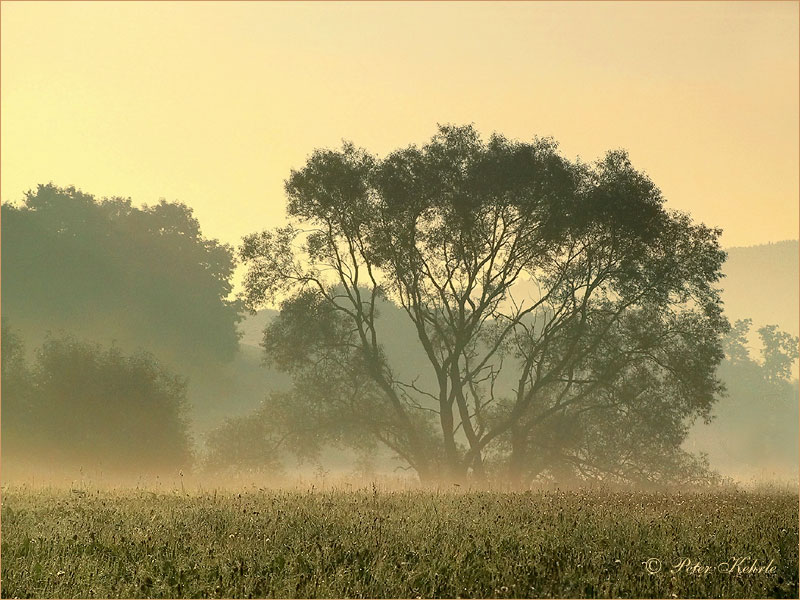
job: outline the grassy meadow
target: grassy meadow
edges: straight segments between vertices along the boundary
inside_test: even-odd
[[[475,492],[393,491],[378,489],[319,491],[250,490],[199,493],[7,487],[2,492],[2,597],[408,597],[744,597],[798,597],[798,501],[796,492],[727,490],[710,492],[629,493],[608,491]]]

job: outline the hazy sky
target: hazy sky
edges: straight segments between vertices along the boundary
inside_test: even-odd
[[[566,156],[594,160],[609,148],[628,148],[635,166],[646,170],[663,191],[671,207],[689,211],[697,219],[724,228],[723,243],[730,247],[798,237],[798,2],[627,3],[146,3],[61,3],[2,1],[1,75],[2,201],[15,201],[38,183],[72,184],[97,196],[128,195],[137,203],[152,203],[163,197],[192,205],[207,235],[236,244],[242,235],[281,223],[284,215],[283,180],[318,146],[338,146],[344,137],[381,155],[399,146],[423,142],[435,132],[436,123],[474,123],[486,136],[494,130],[512,137],[554,136]]]

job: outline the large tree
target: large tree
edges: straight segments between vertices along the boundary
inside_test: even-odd
[[[162,201],[152,206],[136,207],[126,198],[99,199],[74,188],[59,188],[49,183],[27,193],[19,205],[2,204],[2,245],[3,313],[30,339],[42,340],[46,331],[63,331],[107,343],[114,342],[128,349],[144,348],[182,369],[231,360],[239,346],[236,325],[240,318],[238,302],[229,300],[234,263],[232,248],[205,237],[187,205]]]
[[[252,308],[282,300],[281,315],[266,329],[267,358],[295,375],[301,400],[342,416],[342,421],[390,448],[425,479],[486,477],[487,465],[498,467],[516,481],[568,463],[583,471],[630,472],[637,469],[636,448],[609,434],[612,427],[629,428],[631,439],[646,431],[663,436],[663,446],[678,447],[689,419],[706,415],[721,387],[713,374],[722,354],[719,335],[727,328],[715,283],[725,256],[718,244],[719,231],[693,222],[688,215],[666,209],[659,189],[618,150],[594,164],[572,163],[561,156],[552,140],[512,141],[495,134],[485,143],[472,127],[442,127],[426,146],[400,149],[382,160],[348,143],[340,150],[318,150],[287,180],[289,226],[246,237],[240,253],[247,266],[245,301]],[[383,300],[398,305],[415,333],[425,369],[406,378],[386,354],[386,326],[378,318]]]

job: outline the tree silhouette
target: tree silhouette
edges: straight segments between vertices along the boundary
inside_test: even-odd
[[[727,327],[715,286],[725,256],[717,242],[719,231],[692,222],[688,215],[664,209],[661,193],[647,177],[633,168],[625,152],[612,151],[596,164],[570,163],[549,139],[525,143],[494,135],[485,143],[472,127],[442,127],[426,146],[400,149],[381,160],[347,143],[340,151],[318,150],[286,181],[290,226],[246,237],[240,253],[247,266],[245,301],[251,309],[284,298],[280,315],[266,331],[265,345],[269,359],[294,374],[299,388],[317,387],[304,395],[309,401],[330,406],[350,403],[349,415],[360,415],[364,432],[390,448],[425,479],[485,478],[489,462],[519,482],[528,476],[537,460],[549,468],[560,444],[572,449],[566,455],[583,470],[598,457],[581,450],[599,434],[599,422],[664,433],[664,446],[679,444],[686,419],[706,415],[720,387],[713,372],[722,355],[720,335]],[[378,319],[381,299],[399,306],[416,335],[426,365],[425,382],[399,377],[398,366],[387,359],[386,341]],[[562,431],[549,443],[540,428]],[[644,411],[654,415],[652,423],[642,424]],[[643,406],[637,420],[630,409]]]
[[[234,264],[232,248],[202,237],[198,223],[186,205],[162,201],[150,207],[135,208],[129,199],[116,198],[100,200],[73,188],[40,185],[35,192],[28,192],[20,206],[2,205],[3,311],[29,339],[43,339],[45,332],[63,330],[85,338],[117,344],[131,350],[143,347],[174,365],[191,368],[232,358],[238,347],[236,324],[240,320],[238,302],[228,300]]]

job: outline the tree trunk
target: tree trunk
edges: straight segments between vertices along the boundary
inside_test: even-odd
[[[462,463],[455,440],[453,406],[443,394],[440,397],[440,421],[443,437],[444,449],[443,472],[439,475],[443,483],[461,483],[465,477],[466,473],[466,468]]]
[[[488,482],[487,476],[481,453],[478,452],[472,462],[472,472],[475,483],[478,487],[486,487]]]
[[[508,481],[512,488],[520,488],[524,485],[526,478],[525,479],[528,446],[524,430],[520,426],[516,425],[511,428],[511,454],[509,459],[508,472]]]

